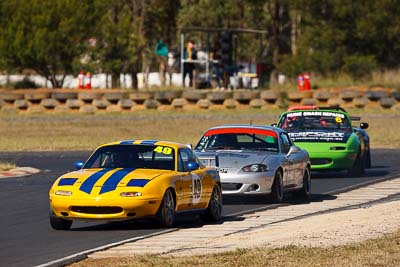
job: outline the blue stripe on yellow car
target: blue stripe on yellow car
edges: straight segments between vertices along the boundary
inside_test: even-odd
[[[93,174],[82,183],[79,190],[84,192],[88,194],[90,194],[96,182],[106,173],[113,169],[106,168]]]
[[[115,190],[119,182],[127,175],[134,170],[136,169],[132,168],[125,168],[120,170],[119,170],[112,174],[104,183],[100,191],[100,194],[106,193]]]
[[[134,144],[132,143],[136,141],[134,140],[124,140],[126,141],[122,141],[119,143],[123,145],[128,144]]]
[[[143,187],[151,180],[145,179],[132,179],[128,182],[127,186],[134,186],[139,187]]]
[[[58,186],[69,186],[74,184],[78,179],[79,178],[64,178],[60,180],[58,184]]]
[[[139,144],[146,145],[153,145],[159,141],[157,140],[144,140]]]

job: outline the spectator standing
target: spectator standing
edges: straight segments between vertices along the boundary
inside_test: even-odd
[[[166,44],[160,39],[157,43],[155,48],[155,52],[159,61],[159,71],[160,81],[162,86],[165,86],[165,74],[167,65],[168,53],[168,48]]]
[[[223,68],[221,61],[221,49],[220,42],[216,41],[213,46],[211,52],[210,58],[212,61],[212,72],[216,83],[216,87],[219,88],[221,87],[222,81],[221,83],[222,78]]]
[[[170,52],[168,52],[167,67],[167,72],[169,76],[169,85],[172,85],[172,74],[174,71],[176,62],[174,53]]]
[[[83,89],[84,87],[84,83],[85,75],[83,71],[80,71],[79,75],[78,76],[78,87],[79,89]]]
[[[184,82],[187,74],[189,77],[189,87],[192,87],[193,85],[193,78],[195,67],[195,63],[189,61],[194,60],[198,59],[197,58],[197,53],[193,42],[191,41],[189,41],[186,48],[184,52],[184,59],[185,61],[183,65],[183,80]],[[185,84],[182,85],[185,86]]]

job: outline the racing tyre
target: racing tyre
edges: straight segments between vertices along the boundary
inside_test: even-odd
[[[275,175],[275,176],[271,191],[272,191],[271,194],[272,201],[275,203],[280,203],[283,201],[284,197],[284,193],[283,178],[282,173],[281,171],[277,171]]]
[[[367,168],[371,168],[372,167],[371,160],[371,153],[369,147],[368,150],[366,157],[366,163],[365,167]]]
[[[169,188],[165,193],[162,201],[156,216],[158,221],[162,227],[172,227],[175,221],[175,203],[174,199],[173,194]]]
[[[69,230],[71,226],[73,221],[69,220],[67,220],[57,217],[51,209],[50,208],[49,216],[50,224],[53,229],[58,230]]]
[[[222,194],[220,186],[216,185],[215,185],[213,189],[211,197],[206,211],[201,217],[204,221],[216,221],[220,219],[221,218],[222,208]]]
[[[359,177],[363,175],[365,171],[365,165],[366,161],[365,156],[362,157],[360,152],[359,152],[355,162],[352,169],[348,170],[348,173],[350,176]]]
[[[310,171],[307,167],[305,171],[304,170],[303,181],[303,185],[300,191],[294,192],[294,196],[299,199],[301,200],[305,200],[305,201],[309,200],[311,188],[311,184]]]

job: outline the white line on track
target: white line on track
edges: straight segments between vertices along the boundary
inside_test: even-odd
[[[150,234],[132,238],[116,242],[95,248],[87,250],[74,254],[58,259],[39,265],[33,266],[36,267],[61,266],[63,266],[68,262],[73,262],[78,258],[82,258],[80,259],[86,258],[86,255],[95,252],[107,249],[124,244],[125,243],[131,242],[163,234],[172,232],[178,230],[178,228],[172,228],[174,229],[169,229],[162,231]]]

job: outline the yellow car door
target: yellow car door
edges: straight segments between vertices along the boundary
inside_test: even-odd
[[[182,208],[187,209],[203,208],[208,201],[208,197],[206,196],[210,194],[210,189],[208,188],[209,182],[204,183],[204,170],[200,168],[193,170],[189,172],[188,165],[189,162],[196,162],[196,158],[194,154],[191,149],[187,148],[180,148],[178,154],[178,171],[181,172],[181,183],[183,187],[184,200],[185,204]]]

